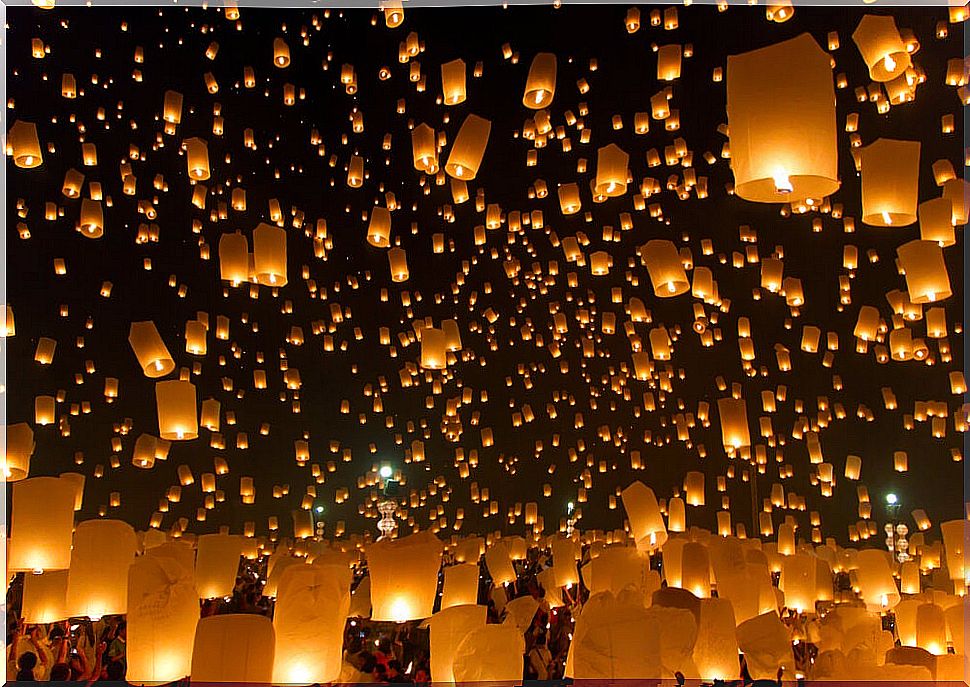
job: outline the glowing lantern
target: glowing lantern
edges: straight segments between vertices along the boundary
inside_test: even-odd
[[[669,500],[667,506],[668,513],[667,530],[673,532],[684,532],[686,529],[686,507],[683,499],[679,497],[674,497]]]
[[[967,224],[970,205],[970,185],[963,179],[954,178],[946,181],[943,185],[943,197],[948,199],[952,202],[953,224],[956,226],[961,226]]]
[[[141,556],[132,562],[127,572],[127,602],[126,681],[136,685],[163,684],[179,680],[190,674],[194,638],[199,617],[198,597],[193,583],[191,563],[192,550],[187,548],[188,564],[176,557],[158,554]]]
[[[131,322],[128,340],[145,375],[150,378],[158,378],[168,374],[175,368],[175,363],[152,321]]]
[[[467,181],[475,179],[485,151],[491,127],[491,121],[470,113],[461,126],[452,146],[445,168],[446,173],[453,178]]]
[[[369,546],[366,551],[371,583],[372,619],[379,621],[402,621],[425,618],[432,615],[437,588],[437,577],[441,562],[442,544],[431,532],[421,532],[401,539],[379,541]]]
[[[671,241],[662,239],[653,239],[640,248],[641,259],[647,268],[655,296],[660,297],[673,297],[684,293],[690,290],[690,285],[675,245]]]
[[[55,420],[56,411],[55,410],[55,401],[54,397],[45,395],[35,397],[35,423],[42,426],[52,424]]]
[[[164,93],[163,108],[163,120],[172,124],[179,124],[181,120],[183,99],[183,95],[179,92],[168,90]]]
[[[564,215],[569,215],[576,214],[581,207],[581,202],[579,194],[579,189],[577,183],[568,183],[560,186],[557,191],[561,210]]]
[[[218,249],[220,264],[220,276],[222,280],[228,281],[235,285],[249,280],[249,247],[247,238],[239,232],[223,234],[220,238]]]
[[[286,42],[281,38],[278,37],[273,40],[274,65],[280,68],[285,68],[289,66],[291,61],[289,48]]]
[[[7,567],[9,571],[24,571],[41,572],[47,570],[64,570],[70,567],[74,508],[76,497],[74,484],[69,481],[54,477],[35,477],[13,483],[10,534],[7,552]]]
[[[918,207],[918,218],[920,226],[920,239],[935,242],[942,247],[954,245],[955,241],[952,210],[953,205],[950,199],[942,197],[920,203]]]
[[[350,588],[353,573],[349,567],[340,565],[289,566],[282,577],[277,594],[273,620],[276,642],[273,682],[277,684],[292,684],[327,683],[336,681],[340,675],[342,664],[343,631],[350,608]]]
[[[718,402],[718,411],[720,420],[722,436],[722,443],[727,450],[736,450],[750,445],[750,438],[745,403],[743,399],[721,398]]]
[[[861,166],[863,211],[862,222],[874,226],[906,226],[916,222],[917,215],[920,142],[885,139],[878,139],[861,151]]]
[[[609,197],[615,197],[623,195],[626,191],[628,174],[629,155],[613,143],[600,148],[597,153],[597,167],[594,188],[595,194]]]
[[[391,228],[391,216],[389,210],[383,207],[374,207],[371,212],[367,232],[367,240],[370,245],[380,248],[385,248],[389,246],[389,240]]]
[[[946,566],[949,572],[950,579],[954,581],[956,587],[959,591],[966,585],[965,576],[965,550],[967,535],[967,522],[962,520],[952,520],[940,524],[945,554]]]
[[[3,457],[3,469],[5,481],[14,482],[25,479],[29,475],[30,459],[35,447],[33,431],[27,423],[19,423],[5,427],[5,449]]]
[[[621,492],[622,501],[629,521],[631,534],[636,542],[636,546],[639,551],[652,552],[662,547],[667,540],[667,533],[654,492],[640,481],[636,481]]]
[[[78,524],[75,533],[67,586],[66,607],[70,616],[87,617],[95,621],[105,615],[125,614],[127,610],[128,567],[134,560],[137,547],[135,532],[131,526],[119,520],[89,520]]]
[[[184,141],[186,151],[188,174],[193,180],[202,181],[209,179],[210,175],[209,162],[207,145],[205,141],[197,137],[193,137]]]
[[[835,192],[839,188],[835,102],[829,55],[807,33],[787,41],[746,53],[728,57],[727,113],[730,136],[731,164],[735,179],[735,194],[749,201],[776,203],[805,198],[820,199]]]
[[[453,661],[459,645],[466,636],[486,625],[487,608],[483,606],[469,605],[444,607],[428,620],[430,648],[430,667],[435,682],[445,684],[454,682]]]
[[[501,586],[514,582],[516,579],[516,574],[514,568],[510,559],[509,550],[504,541],[499,541],[488,547],[485,553],[485,561],[486,567],[494,585]],[[536,518],[532,518],[533,525]]]
[[[942,249],[937,242],[922,240],[914,240],[897,247],[897,253],[900,264],[905,273],[906,282],[910,301],[915,304],[931,303],[949,298],[952,294]]]
[[[93,239],[99,238],[104,234],[103,219],[103,213],[101,203],[90,199],[84,198],[81,202],[81,206],[79,226],[81,232],[85,237]]]
[[[424,369],[444,369],[447,365],[447,340],[443,330],[434,328],[424,328],[421,332],[421,367]]]
[[[68,571],[63,570],[45,572],[41,574],[30,574],[25,576],[23,582],[23,595],[21,607],[21,617],[25,623],[36,624],[44,624],[56,622],[66,619],[68,615],[65,607]]]
[[[693,649],[693,661],[702,680],[718,680],[727,681],[736,678],[739,673],[738,648],[736,633],[735,614],[731,601],[723,598],[702,598],[700,602],[700,614],[697,637]]]
[[[786,673],[794,674],[795,664],[789,630],[780,620],[776,612],[768,612],[750,619],[739,624],[736,630],[739,650],[743,653],[749,674],[753,680],[776,680],[779,668],[784,668]]]
[[[488,624],[471,631],[461,640],[455,650],[452,666],[455,682],[493,682],[520,681],[522,676],[522,659],[525,649],[523,635],[516,626]]]
[[[779,587],[785,594],[785,606],[800,613],[805,612],[814,612],[816,597],[816,559],[812,556],[805,554],[795,554],[784,557]]]
[[[457,606],[476,604],[478,599],[478,591],[480,574],[479,567],[476,563],[466,563],[445,567],[444,572],[444,578],[441,601],[441,610]]]
[[[239,566],[239,561],[242,551],[242,537],[237,535],[219,534],[207,534],[198,537],[195,570],[195,583],[200,599],[218,598],[231,595],[234,587]]]
[[[681,71],[681,65],[682,49],[680,45],[676,44],[659,46],[658,52],[657,75],[658,80],[668,81],[672,81],[680,77]]]
[[[392,281],[398,283],[406,281],[409,277],[409,272],[407,262],[406,253],[403,248],[395,247],[388,250],[388,258]]]
[[[638,681],[661,676],[661,647],[660,630],[655,618],[651,617],[642,602],[636,603],[625,595],[615,596],[608,592],[601,592],[590,597],[583,607],[583,612],[577,620],[565,667],[565,676],[575,678],[577,682],[602,680],[611,681],[620,679]]]
[[[464,61],[460,59],[456,59],[441,65],[441,70],[443,101],[445,105],[451,106],[459,104],[466,100],[466,67]]]
[[[286,231],[280,227],[260,223],[253,232],[253,246],[254,272],[258,283],[269,286],[280,287],[287,285],[287,258]]]
[[[190,440],[198,437],[198,430],[196,396],[196,388],[191,382],[176,380],[156,382],[155,389],[160,438],[171,440]]]
[[[552,101],[555,93],[557,70],[557,61],[555,53],[537,53],[530,66],[522,102],[525,107],[537,110],[547,107]]]
[[[900,601],[900,595],[896,587],[885,552],[874,549],[867,549],[859,552],[857,556],[857,566],[856,573],[862,599],[871,610],[878,611],[888,611],[895,607]]]
[[[7,148],[12,155],[15,166],[26,169],[36,168],[43,163],[43,158],[40,144],[35,124],[21,120],[17,120],[12,125],[7,137]]]
[[[876,82],[889,82],[902,74],[912,65],[911,60],[892,16],[864,15],[852,36],[869,70],[870,77]]]
[[[191,675],[193,681],[200,682],[271,683],[273,678],[275,638],[272,620],[264,616],[252,614],[227,614],[206,617],[199,619],[195,634],[192,652]]]

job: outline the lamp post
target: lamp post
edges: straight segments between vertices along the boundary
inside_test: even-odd
[[[908,526],[904,523],[899,522],[898,515],[901,505],[895,493],[888,493],[885,498],[887,514],[890,521],[883,527],[887,537],[885,542],[888,550],[893,553],[899,563],[907,562],[910,558],[908,551],[908,541],[905,537],[908,533]]]
[[[390,479],[393,474],[393,469],[389,465],[385,465],[380,468],[379,474],[383,493],[383,499],[377,503],[378,512],[382,515],[376,527],[381,533],[378,541],[390,538],[397,527],[394,515],[398,506],[397,500],[398,482]]]

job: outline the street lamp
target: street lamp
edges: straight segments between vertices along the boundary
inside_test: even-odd
[[[888,550],[893,553],[897,561],[901,563],[908,561],[910,557],[908,550],[908,541],[905,536],[909,533],[908,526],[904,523],[899,522],[898,515],[901,504],[896,494],[891,492],[885,495],[886,508],[890,521],[884,528],[886,535],[885,542]]]
[[[376,528],[382,533],[378,541],[390,538],[397,527],[394,515],[398,506],[397,500],[399,485],[397,481],[389,479],[393,476],[393,467],[385,464],[379,469],[383,498],[376,506],[381,516]]]

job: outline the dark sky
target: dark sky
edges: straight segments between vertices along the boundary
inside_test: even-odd
[[[551,532],[576,496],[588,460],[592,479],[581,527],[621,528],[624,511],[608,509],[608,497],[638,478],[668,498],[691,469],[707,474],[707,507],[689,509],[688,523],[712,528],[721,500],[714,483],[732,464],[721,447],[715,377],[743,384],[753,442],[759,441],[760,391],[786,385],[789,396],[772,418],[794,477],[780,480],[773,447],[759,495],[781,480],[822,515],[823,534],[844,541],[857,516],[856,484],[841,477],[847,453],[863,456],[862,481],[876,502],[891,488],[901,496],[904,513],[921,506],[935,522],[962,516],[962,466],[949,455],[962,441],[952,422],[962,399],[950,394],[947,372],[962,369],[963,228],[945,255],[954,296],[945,301],[953,360],[942,364],[936,341],[926,339],[936,364],[876,362],[873,353],[856,354],[852,330],[860,305],[875,305],[888,323],[891,312],[884,293],[906,286],[894,267],[895,247],[919,236],[918,226],[878,229],[861,224],[860,185],[844,128],[846,114],[857,112],[862,143],[885,137],[921,141],[919,201],[939,196],[930,165],[945,157],[962,176],[963,128],[956,88],[944,84],[947,59],[962,56],[963,26],[950,24],[947,39],[934,37],[946,8],[892,10],[899,28],[911,28],[922,44],[913,61],[926,73],[914,101],[879,115],[873,103],[857,103],[852,89],[871,83],[852,36],[861,11],[800,8],[787,24],[767,23],[762,7],[678,7],[679,28],[649,27],[649,7],[641,7],[643,28],[632,36],[623,27],[627,6],[408,9],[403,27],[389,30],[375,12],[245,9],[234,23],[220,9],[8,8],[8,118],[37,122],[41,141],[56,148],[35,171],[8,167],[8,298],[16,316],[16,336],[8,340],[9,422],[32,421],[34,396],[66,391],[57,414],[90,400],[91,413],[69,417],[70,437],[37,425],[31,476],[79,470],[88,475],[82,518],[94,517],[115,490],[123,503],[107,512],[143,529],[183,463],[197,478],[165,517],[163,528],[185,515],[198,533],[251,520],[264,535],[268,516],[278,514],[284,535],[311,475],[294,460],[294,440],[309,434],[312,463],[337,462],[317,492],[329,533],[341,519],[350,533],[374,528],[357,511],[371,490],[357,490],[357,479],[384,461],[402,470],[407,489],[425,490],[440,476],[445,485],[425,503],[443,507],[450,533],[456,508],[465,508],[463,533],[525,529],[503,517],[514,504],[537,501]],[[702,154],[722,149],[726,83],[710,79],[727,56],[776,43],[807,31],[825,48],[829,30],[840,34],[834,74],[845,73],[850,87],[836,91],[842,188],[830,199],[857,221],[853,235],[826,212],[782,218],[778,206],[751,203],[724,192],[733,177],[726,159],[709,167]],[[217,398],[238,424],[221,423],[227,450],[209,448],[209,434],[173,445],[167,461],[146,472],[130,464],[136,436],[157,433],[153,381],[144,377],[126,340],[130,321],[153,319],[179,367],[201,363],[198,399]],[[721,341],[708,350],[691,330],[693,298],[654,299],[646,269],[636,259],[637,288],[625,281],[628,258],[653,237],[690,248],[695,264],[710,267],[731,310],[720,314]],[[455,222],[441,220],[451,192],[413,169],[409,123],[425,123],[448,136],[441,162],[469,112],[492,120],[491,137],[468,203],[453,206]],[[289,285],[280,290],[229,288],[219,281],[218,238],[237,229],[247,235],[267,217],[269,199],[278,198],[287,219]],[[648,383],[633,379],[623,305],[610,302],[614,286],[645,301],[654,323],[635,325],[645,343],[652,326],[682,329],[672,357],[673,389],[654,413],[641,412]],[[431,383],[401,389],[398,370],[420,358],[420,344],[401,349],[396,336],[423,317],[459,320],[465,350],[428,410]],[[573,142],[569,153],[554,139],[538,152],[538,166],[525,166],[532,142],[514,135],[533,114],[520,103],[530,61],[538,51],[557,53],[559,82],[549,114]],[[663,222],[633,209],[632,192],[646,176],[665,181],[681,167],[647,168],[646,150],[662,150],[679,136],[687,141],[698,176],[708,177],[709,198],[681,200],[669,190],[647,200],[663,207]],[[786,275],[802,279],[807,302],[794,320],[782,297],[765,293],[754,302],[761,266],[731,267],[731,251],[743,251],[738,226],[755,228],[761,258],[784,248]],[[682,128],[671,133],[653,119],[649,135],[634,135],[633,119],[667,83],[657,81],[654,44],[693,44],[672,89]],[[825,459],[836,467],[834,497],[820,498],[804,442],[791,437],[798,417],[816,418],[819,395],[844,406],[847,416],[819,432]],[[73,166],[101,184],[114,203],[105,209],[105,237],[90,241],[73,230],[81,202],[60,195],[64,172]],[[392,236],[407,250],[410,280],[392,285],[384,250],[367,245],[362,212],[385,201],[386,190],[397,197]],[[625,196],[593,205],[588,188],[598,147],[614,142],[629,153],[634,184]],[[484,250],[474,245],[475,192],[506,212],[543,210],[546,229],[490,230]],[[196,209],[179,142],[194,135],[207,140],[212,174],[206,211]],[[204,359],[185,354],[184,326],[199,311],[231,317],[230,342],[210,338]],[[567,262],[550,234],[589,236],[584,253],[609,250],[615,267],[603,278]],[[468,100],[453,108],[437,104],[441,63],[460,57],[467,65]],[[215,456],[225,457],[232,471],[217,481],[227,498],[197,524],[200,473],[211,472]],[[947,437],[934,440],[927,421],[905,431],[903,417],[919,399],[948,402]],[[804,323],[839,333],[833,368],[798,348]],[[559,343],[569,371],[518,333],[525,324],[550,344],[554,303],[567,316],[569,331]],[[398,55],[398,45],[413,30],[426,48],[417,58],[428,87],[418,93]],[[315,259],[311,239],[289,223],[291,207],[305,213],[304,230],[325,218],[333,246],[325,260]],[[761,376],[745,377],[735,337],[739,316],[750,318]],[[506,275],[502,262],[514,256],[527,274],[538,261],[543,280],[553,259],[560,271],[544,293]],[[711,404],[711,426],[691,428],[691,447],[677,440],[672,414],[696,411],[700,400]],[[467,387],[475,399],[458,410],[464,433],[452,443],[440,431],[446,402]],[[858,245],[861,265],[852,282],[851,305],[837,311],[845,244]],[[156,199],[159,242],[137,245],[138,201]],[[560,214],[555,187],[577,180],[590,219]],[[171,88],[184,94],[182,121],[174,136],[161,134],[163,93]],[[738,473],[726,482],[733,518],[750,526],[750,494]],[[236,187],[246,188],[248,208],[215,222],[209,212]],[[303,379],[296,416],[279,370],[280,350]],[[332,353],[310,323],[330,322],[333,302],[353,314],[336,327]],[[133,143],[145,157],[132,163],[137,195],[123,196],[119,167]],[[360,190],[347,187],[345,167],[352,153],[363,155],[370,176]],[[500,513],[487,519],[470,499],[471,482],[490,489]],[[131,418],[117,470],[108,466],[115,426]],[[52,366],[32,360],[39,336],[59,341]],[[602,226],[619,227],[619,213],[631,212],[634,226],[615,242],[604,242]],[[469,479],[460,479],[454,457],[457,448],[479,453]],[[272,42],[284,36],[293,58],[287,70],[272,65]],[[348,96],[338,79],[342,63],[354,65],[360,90]],[[425,439],[427,462],[406,465],[405,450],[416,437]],[[564,117],[586,104],[590,144]],[[773,348],[779,342],[792,350],[793,372],[779,374]],[[60,96],[61,74],[71,72],[84,95],[70,101]],[[97,146],[98,167],[82,167],[80,132]],[[239,478],[255,477],[256,504],[240,504]],[[102,394],[105,376],[120,378],[120,399],[107,405]],[[382,415],[362,390],[386,380]],[[284,82],[306,90],[292,108],[281,103]],[[527,189],[538,177],[547,181],[549,197],[530,200]],[[617,334],[602,335],[599,318],[607,311],[617,315]],[[514,428],[511,415],[529,403],[536,420]],[[454,242],[454,252],[431,253],[433,232]],[[291,326],[302,326],[307,342],[298,348],[284,341]],[[909,452],[909,472],[892,471],[894,450]],[[390,327],[397,358],[377,341],[381,326]],[[880,388],[892,387],[900,409],[884,410]],[[269,376],[267,390],[253,390],[252,370],[259,367]],[[596,436],[603,424],[624,438],[619,447]],[[355,107],[363,113],[364,133],[352,133],[349,115]],[[51,48],[44,60],[31,58],[32,37]],[[44,221],[45,201],[63,207],[63,218]],[[311,299],[302,267],[328,297]],[[955,114],[956,132],[941,135],[940,116]],[[255,69],[257,88],[242,88],[243,66]],[[332,440],[353,451],[350,463],[329,451]],[[225,120],[223,136],[211,132],[217,103]],[[457,296],[451,292],[464,261],[472,263]],[[409,511],[421,528],[429,526],[427,506]],[[630,400],[611,390],[610,376],[623,378]],[[222,377],[231,377],[244,398],[222,391]],[[592,336],[596,355],[584,359],[579,342]],[[253,128],[258,151],[242,146],[245,128]],[[639,450],[646,469],[631,471],[629,453]],[[53,276],[53,259],[66,258],[68,275]],[[480,428],[494,430],[495,446],[481,446]],[[249,433],[249,450],[235,449],[236,431]],[[220,92],[207,93],[203,73],[215,75]],[[873,423],[855,417],[860,403],[873,411]],[[273,485],[290,485],[288,497],[272,499]],[[501,316],[490,328],[482,314],[489,306]],[[702,256],[701,239],[712,239],[716,254]],[[506,41],[518,55],[517,64],[501,56]],[[166,193],[151,188],[156,174],[165,175]],[[340,486],[352,494],[342,506],[333,501]],[[594,315],[585,327],[575,317],[582,307]],[[110,299],[98,296],[104,280],[114,283]],[[215,61],[204,56],[212,40],[220,45]],[[200,240],[209,245],[211,260],[200,260]],[[90,359],[97,370],[74,383]],[[413,294],[410,311],[401,306],[401,292]],[[133,62],[136,45],[144,47],[144,64]],[[623,115],[624,129],[612,130],[614,114]],[[309,141],[319,130],[325,154]],[[568,451],[586,442],[575,463]],[[795,514],[808,532],[808,512]],[[17,238],[21,220],[31,238]]]

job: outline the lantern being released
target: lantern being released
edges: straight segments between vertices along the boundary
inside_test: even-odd
[[[641,482],[637,481],[622,491],[622,500],[630,525],[630,531],[635,541],[638,550],[646,552],[652,552],[662,547],[667,540],[667,533],[654,492]]]
[[[543,52],[538,54],[534,57],[530,67],[522,101],[526,108],[538,110],[547,107],[552,101],[555,93],[557,72],[557,59],[554,53]]]
[[[137,544],[134,530],[130,525],[118,520],[89,520],[78,524],[75,534],[68,579],[66,608],[70,617],[87,617],[95,621],[105,615],[127,614],[127,597],[128,567],[134,561]]]
[[[209,534],[198,537],[198,547],[195,568],[195,581],[200,599],[216,598],[231,595],[235,583],[242,551],[242,543],[240,535],[218,534]]]
[[[770,203],[782,203],[797,199],[819,200],[839,189],[835,97],[829,55],[807,34],[762,49],[727,57],[727,106],[731,167],[734,173],[736,194],[746,200]]]
[[[870,77],[876,82],[889,82],[901,75],[911,66],[911,59],[892,16],[864,15],[852,36],[869,70]]]
[[[36,477],[19,481],[13,484],[10,535],[7,553],[7,567],[9,571],[43,572],[49,570],[62,570],[70,568],[74,507],[76,498],[74,483],[55,477]]]
[[[432,615],[437,589],[437,579],[443,547],[440,541],[431,532],[421,532],[401,539],[379,541],[367,547],[366,552],[371,582],[372,619],[379,621],[403,621],[426,618]]]
[[[920,142],[883,139],[878,139],[861,151],[862,203],[862,219],[864,223],[875,226],[908,226],[917,220]]]
[[[205,617],[198,620],[192,652],[191,675],[193,681],[200,682],[272,683],[275,649],[275,635],[272,621],[268,617],[252,614],[228,614]]]
[[[15,482],[26,478],[29,473],[30,459],[35,447],[33,431],[27,423],[18,423],[6,427],[4,431],[6,439],[5,450],[3,457],[3,468],[5,480],[9,482]]]

